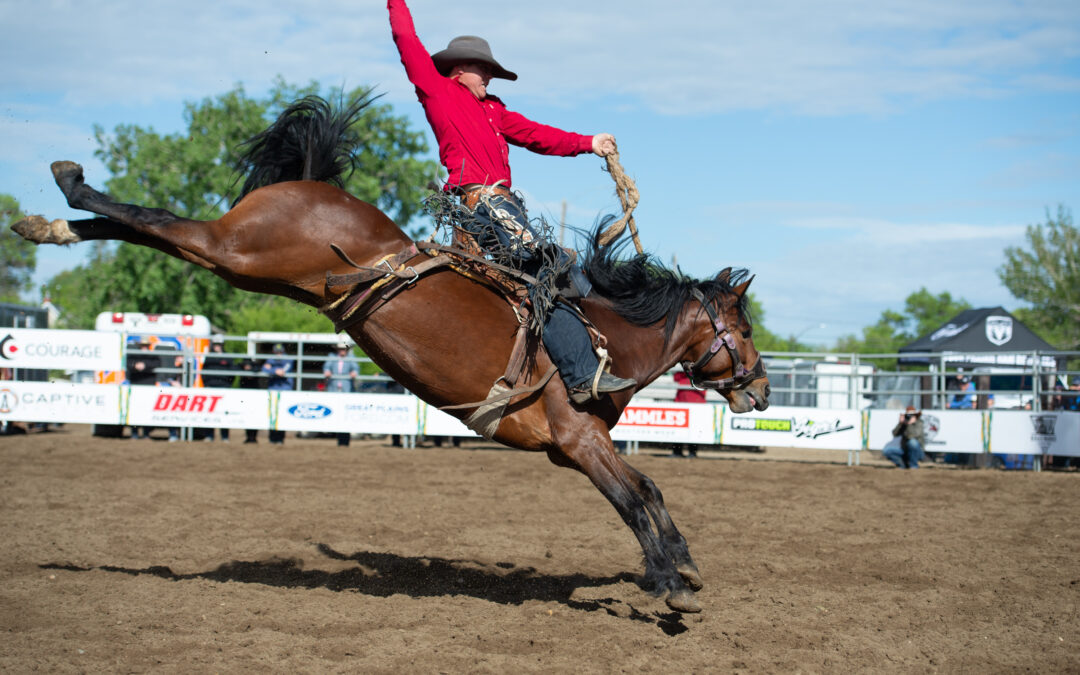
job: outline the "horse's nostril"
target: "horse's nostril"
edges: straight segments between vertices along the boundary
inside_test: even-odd
[[[764,388],[764,394],[766,397],[770,396],[771,392],[770,386],[767,383]]]

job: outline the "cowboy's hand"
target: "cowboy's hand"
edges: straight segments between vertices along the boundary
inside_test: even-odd
[[[592,152],[600,157],[604,157],[615,152],[617,148],[614,136],[608,133],[602,133],[592,136]]]

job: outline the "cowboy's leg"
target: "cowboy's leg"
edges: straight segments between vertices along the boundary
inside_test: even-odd
[[[487,250],[495,249],[506,252],[519,267],[527,267],[530,273],[537,273],[536,266],[540,263],[532,245],[540,239],[529,225],[525,208],[517,198],[498,195],[480,198],[475,210],[477,221],[470,226],[479,243]],[[544,324],[543,337],[544,345],[567,388],[583,384],[593,377],[599,362],[592,348],[591,339],[586,328],[570,309],[561,303],[556,303]]]
[[[496,261],[505,264],[509,263],[516,267],[520,267],[533,261],[536,256],[532,245],[540,239],[529,223],[525,207],[516,197],[501,195],[482,196],[474,209],[475,221],[463,224],[476,238],[479,245],[486,251],[494,254]]]
[[[583,404],[591,398],[593,380],[599,378],[596,388],[597,393],[620,391],[637,385],[633,380],[624,380],[599,371],[600,362],[593,350],[592,341],[586,328],[576,314],[563,304],[556,302],[545,320],[543,335],[544,346],[568,390],[578,389],[569,396],[575,403]],[[506,255],[510,264],[533,274],[543,274],[536,269],[544,262],[538,247],[547,245],[530,226],[524,206],[513,196],[493,195],[480,198],[475,210],[480,231],[475,233],[480,245],[491,251],[486,241],[496,240],[501,248],[494,251],[496,260]],[[558,258],[567,255],[556,246]]]
[[[591,381],[599,365],[599,361],[592,347],[591,339],[586,328],[573,312],[565,304],[558,302],[550,313],[544,326],[543,337],[544,345],[554,364],[558,369],[565,385],[569,389]]]

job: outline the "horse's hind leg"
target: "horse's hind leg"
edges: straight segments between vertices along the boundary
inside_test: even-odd
[[[73,161],[54,162],[51,167],[55,180],[71,207],[105,216],[101,218],[68,221],[61,219],[49,221],[40,216],[30,216],[13,225],[12,229],[25,238],[39,244],[67,244],[92,240],[118,240],[156,248],[168,254],[213,270],[220,265],[210,259],[224,254],[215,238],[214,230],[209,223],[184,219],[166,210],[118,203],[84,183],[82,167]]]
[[[130,226],[160,226],[184,220],[178,216],[164,209],[144,207],[117,203],[85,183],[81,165],[68,161],[57,161],[50,166],[57,184],[72,208],[92,212]]]
[[[58,219],[51,221],[33,214],[12,225],[12,229],[26,239],[39,244],[57,244],[62,245],[95,240],[116,240],[156,247],[178,257],[185,257],[178,253],[176,248],[157,237],[146,234],[131,226],[108,218],[100,218],[73,220]]]
[[[180,217],[166,210],[118,203],[84,183],[82,166],[70,161],[58,161],[51,165],[54,179],[72,208],[101,215],[105,218],[70,221],[61,219],[49,221],[40,216],[30,216],[13,225],[13,229],[24,238],[39,244],[67,244],[91,240],[121,240],[160,248],[176,256],[176,248],[159,238],[165,226],[182,221]]]

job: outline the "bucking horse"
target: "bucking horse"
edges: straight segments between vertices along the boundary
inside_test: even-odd
[[[246,149],[242,194],[221,219],[202,221],[182,217],[163,209],[118,203],[85,183],[82,166],[66,160],[51,164],[54,179],[72,208],[96,214],[92,219],[68,220],[29,216],[12,227],[29,241],[62,245],[95,240],[117,240],[154,248],[214,272],[236,288],[287,297],[327,312],[381,369],[420,398],[477,427],[477,417],[514,360],[524,318],[505,293],[455,265],[431,266],[444,252],[423,249],[376,207],[352,196],[340,187],[348,152],[342,145],[350,118],[333,111],[322,115],[308,106],[291,106]],[[754,346],[746,292],[750,281],[745,270],[725,269],[709,279],[695,280],[662,265],[646,253],[622,254],[624,238],[600,244],[599,229],[577,257],[594,290],[576,302],[587,319],[606,339],[611,372],[644,386],[680,363],[696,386],[720,392],[732,413],[766,409],[770,388],[760,356]],[[519,364],[515,387],[504,387],[501,404],[488,409],[483,434],[511,448],[545,452],[552,463],[581,471],[610,502],[636,537],[645,556],[641,587],[665,598],[669,607],[680,612],[701,611],[694,592],[702,587],[701,575],[654,482],[619,456],[609,434],[635,391],[628,390],[582,405],[573,404],[538,341],[533,340]]]

